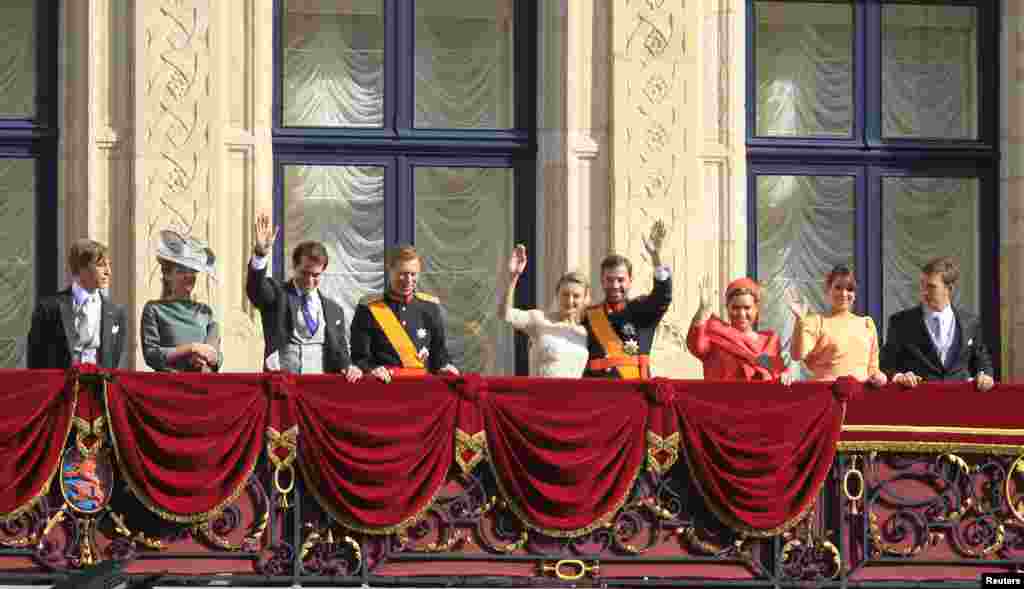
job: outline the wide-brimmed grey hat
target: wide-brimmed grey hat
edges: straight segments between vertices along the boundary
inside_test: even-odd
[[[183,236],[173,230],[161,230],[156,255],[158,259],[169,261],[188,269],[209,274],[212,278],[216,279],[215,263],[216,259],[213,250],[201,242],[193,238]]]

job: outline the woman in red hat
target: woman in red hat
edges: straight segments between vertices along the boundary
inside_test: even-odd
[[[699,285],[700,306],[692,321],[687,340],[687,346],[690,352],[702,361],[705,380],[762,381],[780,381],[784,384],[790,384],[793,379],[782,357],[779,337],[771,330],[760,331],[756,329],[762,290],[757,282],[749,278],[740,278],[730,283],[726,290],[728,324],[711,313],[709,278],[705,277]]]

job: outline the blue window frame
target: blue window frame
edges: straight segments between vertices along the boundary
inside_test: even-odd
[[[61,256],[57,249],[57,227],[58,64],[59,5],[57,0],[11,0],[0,7],[5,41],[0,53],[0,131],[0,239],[3,252],[0,256],[0,282],[4,283],[6,318],[0,324],[0,367],[12,368],[23,364],[24,340],[35,301],[41,296],[52,294],[56,289]]]
[[[441,295],[448,308],[451,344],[468,367],[527,373],[526,339],[507,333],[500,342],[487,341],[486,333],[505,328],[494,323],[492,298],[482,305],[497,276],[491,258],[508,256],[505,245],[534,242],[536,135],[536,2],[528,1],[367,0],[360,2],[306,2],[275,0],[275,75],[273,113],[273,138],[275,181],[274,216],[285,237],[277,242],[274,272],[281,278],[288,272],[286,253],[300,238],[326,241],[332,254],[327,274],[334,272],[335,295],[346,308],[348,319],[361,294],[384,288],[384,250],[393,245],[412,242],[425,256],[424,289]],[[517,304],[533,306],[532,272],[517,291]]]
[[[781,300],[782,287],[796,284],[808,298],[824,306],[822,278],[833,263],[852,263],[858,274],[857,312],[872,316],[884,336],[888,315],[915,302],[919,267],[927,258],[951,254],[958,258],[963,272],[956,294],[958,303],[980,313],[995,363],[999,360],[998,73],[998,3],[975,0],[747,0],[748,274],[766,283],[770,297]],[[768,312],[768,323],[788,336],[791,326],[780,300]]]

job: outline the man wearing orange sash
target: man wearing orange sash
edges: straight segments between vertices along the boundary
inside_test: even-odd
[[[350,337],[352,362],[366,372],[370,372],[379,380],[386,383],[396,376],[418,376],[430,373],[460,373],[451,363],[446,344],[444,312],[437,297],[417,290],[418,275],[421,270],[421,261],[413,246],[402,246],[391,251],[387,257],[388,287],[385,293],[364,297],[357,306],[351,327]]]
[[[583,322],[588,334],[589,360],[583,376],[627,379],[650,378],[649,356],[656,329],[671,303],[672,293],[670,270],[661,263],[661,250],[667,233],[663,221],[657,221],[652,228],[650,238],[644,238],[643,242],[654,267],[654,285],[649,295],[631,299],[627,298],[632,281],[632,266],[628,258],[615,254],[606,257],[601,266],[601,281],[605,294],[605,301],[587,308]]]

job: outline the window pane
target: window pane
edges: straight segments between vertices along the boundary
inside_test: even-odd
[[[415,98],[415,126],[423,128],[513,128],[513,0],[416,0]]]
[[[884,138],[921,138],[974,139],[978,138],[977,73],[977,8],[972,6],[939,6],[892,4],[883,7],[882,119]]]
[[[329,127],[381,127],[383,122],[384,64],[384,33],[383,0],[286,0],[283,23],[283,125],[288,126]]]
[[[853,129],[853,6],[849,3],[831,3],[760,1],[755,4],[757,23],[755,57],[757,72],[757,117],[756,132],[758,136],[817,136],[850,137]]]
[[[29,118],[36,116],[36,49],[37,37],[35,13],[35,0],[4,0],[0,13],[0,38],[5,39],[0,45],[0,116]]]
[[[31,160],[0,160],[0,253],[0,308],[0,368],[24,367],[25,344],[36,295],[35,277],[36,211],[35,161]]]
[[[784,344],[784,352],[788,354],[788,344],[793,328],[793,317],[785,302],[784,295],[786,288],[792,286],[818,313],[829,309],[824,290],[824,278],[834,265],[841,263],[852,264],[854,259],[856,189],[854,176],[790,176],[760,175],[756,180],[757,250],[757,277],[763,288],[759,328],[776,330]]]
[[[438,295],[447,311],[447,329],[449,349],[458,368],[464,372],[477,372],[489,374],[514,374],[514,348],[511,328],[496,316],[497,276],[513,244],[513,171],[508,169],[481,168],[416,167],[415,174],[416,247],[424,258],[424,269],[420,279],[424,291]]]
[[[286,275],[291,271],[290,251],[301,241],[314,240],[323,242],[328,249],[329,263],[320,287],[344,308],[347,322],[351,322],[357,302],[367,293],[384,291],[384,242],[385,210],[384,197],[385,169],[373,166],[286,166],[284,174],[284,208],[285,212],[284,243]]]
[[[954,304],[976,313],[980,311],[978,278],[979,258],[979,181],[973,178],[886,177],[882,179],[883,207],[883,225],[884,315],[888,316],[902,309],[919,304],[919,280],[921,267],[935,257],[949,255],[955,258],[960,267],[960,277],[954,293]]]

